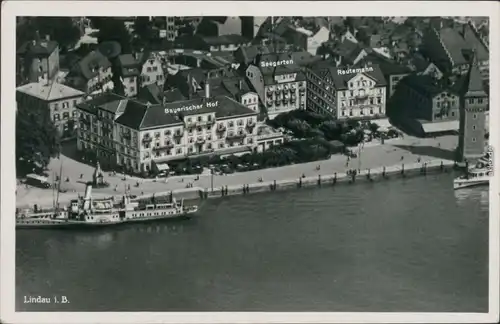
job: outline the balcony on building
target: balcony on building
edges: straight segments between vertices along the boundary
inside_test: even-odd
[[[368,98],[368,94],[365,92],[361,93],[360,93],[355,96],[356,99],[359,100],[366,100]]]
[[[247,134],[241,129],[235,132],[229,132],[226,138],[228,140],[238,140],[243,138],[246,137]]]
[[[185,121],[185,128],[188,129],[192,129],[198,126],[196,121]]]
[[[196,142],[198,144],[203,144],[207,141],[202,137],[197,137]]]
[[[152,137],[148,136],[150,135],[145,135],[142,140],[142,141],[144,144],[148,144],[152,141]]]
[[[122,138],[127,140],[131,140],[131,133],[129,132],[122,132],[121,135]]]
[[[196,123],[197,126],[210,126],[214,124],[216,119],[212,118],[208,120],[198,121]]]
[[[170,150],[174,147],[174,144],[171,142],[167,142],[162,146],[157,146],[153,147],[153,150],[157,151]]]
[[[183,136],[182,132],[178,130],[179,131],[177,131],[173,134],[174,138],[179,138]]]
[[[226,130],[226,126],[222,123],[219,123],[217,126],[217,132],[224,132]]]

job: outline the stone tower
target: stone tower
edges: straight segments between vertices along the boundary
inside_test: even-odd
[[[477,63],[475,53],[473,53],[471,62],[468,73],[464,77],[462,87],[460,102],[460,122],[459,135],[458,158],[459,162],[474,160],[484,155],[485,145],[485,114],[489,104],[488,96],[484,89],[482,78]]]

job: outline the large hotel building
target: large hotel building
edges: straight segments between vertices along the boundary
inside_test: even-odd
[[[340,120],[350,118],[366,119],[373,118],[384,117],[386,112],[386,81],[382,72],[378,65],[371,65],[361,68],[349,68],[333,67],[328,63],[324,61],[320,61],[310,66],[306,69],[307,83],[307,107],[311,110],[323,114],[328,114],[332,115]]]
[[[118,165],[134,172],[148,171],[170,161],[207,154],[239,154],[255,150],[257,145],[257,112],[226,96],[211,96],[207,85],[205,97],[156,105],[144,104],[134,100],[109,93],[102,95],[78,105],[80,112],[80,125],[77,144],[78,150],[94,153],[99,161],[105,165]]]
[[[298,109],[306,109],[306,77],[301,69],[293,60],[290,54],[286,53],[271,54],[263,54],[256,56],[255,61],[246,68],[246,76],[256,91],[266,110],[267,117],[271,119],[275,118],[278,114]]]

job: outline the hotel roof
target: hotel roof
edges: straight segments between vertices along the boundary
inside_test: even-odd
[[[96,114],[97,107],[113,113],[118,113],[123,112],[116,120],[116,122],[128,127],[139,130],[163,127],[173,125],[181,124],[184,116],[210,113],[215,112],[216,119],[233,117],[255,115],[257,113],[238,102],[226,96],[216,96],[209,99],[207,102],[205,98],[197,98],[161,104],[146,104],[111,93],[106,93],[86,102],[79,104],[77,108]],[[190,106],[200,106],[198,110],[166,113],[165,109],[175,111]],[[207,106],[207,103],[212,103],[218,101],[218,105],[214,107]]]
[[[21,86],[16,89],[19,92],[24,93],[42,100],[49,101],[54,101],[66,98],[76,97],[85,95],[84,93],[78,90],[59,83],[54,82],[50,84],[39,82],[37,83],[31,83]]]
[[[91,99],[78,104],[78,108],[93,114],[96,115],[99,108],[108,112],[113,113],[117,113],[124,111],[129,101],[127,98],[118,95],[113,93],[106,92],[95,97]]]

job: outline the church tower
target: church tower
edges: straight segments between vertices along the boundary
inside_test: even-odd
[[[471,62],[468,73],[464,77],[461,94],[460,103],[460,121],[459,136],[458,159],[461,163],[465,160],[470,161],[479,158],[484,155],[486,127],[485,122],[485,117],[488,106],[488,96],[484,89],[481,75],[478,67],[475,53],[473,53]]]

